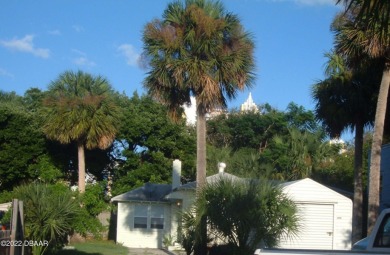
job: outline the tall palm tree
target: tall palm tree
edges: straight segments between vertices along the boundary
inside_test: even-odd
[[[144,51],[143,55],[149,65],[150,69],[145,80],[144,85],[151,95],[169,107],[172,116],[178,116],[178,109],[184,104],[191,104],[190,97],[194,96],[196,100],[197,126],[197,178],[198,187],[203,186],[206,176],[206,114],[216,108],[223,108],[227,106],[227,99],[235,98],[238,90],[242,90],[251,85],[253,78],[254,62],[253,53],[254,45],[249,34],[244,31],[237,16],[226,12],[220,2],[208,0],[187,0],[183,3],[178,1],[169,4],[163,14],[162,20],[156,19],[146,25],[143,32]]]
[[[373,138],[371,151],[369,185],[368,214],[368,229],[370,232],[374,225],[379,212],[380,165],[381,157],[381,151],[388,94],[390,85],[390,30],[389,15],[390,1],[382,0],[343,0],[348,6],[348,11],[341,16],[338,22],[338,27],[336,27],[336,50],[340,53],[355,59],[361,59],[365,57],[382,60],[382,78],[380,85],[376,110]]]
[[[381,32],[381,33],[377,34],[382,37],[388,37],[390,18],[390,2],[387,0],[337,0],[337,3],[345,3],[347,10],[352,9],[358,4],[360,6],[358,14],[358,18],[359,22],[363,22],[370,27],[379,27]],[[367,17],[371,17],[368,20]]]
[[[44,100],[45,110],[45,122],[43,126],[44,132],[49,139],[56,140],[63,144],[76,143],[78,148],[78,187],[80,192],[85,192],[85,148],[90,149],[98,148],[105,149],[109,147],[113,141],[117,132],[118,110],[111,97],[113,92],[110,85],[106,79],[100,76],[95,77],[81,71],[76,72],[66,71],[50,84],[47,95]]]
[[[326,66],[326,72],[327,78],[313,85],[312,96],[316,102],[315,110],[316,116],[325,126],[331,137],[339,137],[344,130],[350,129],[355,130],[355,139],[354,143],[355,147],[354,162],[354,190],[353,229],[352,236],[354,241],[361,239],[363,235],[362,219],[363,191],[363,184],[362,180],[363,168],[363,143],[364,127],[373,123],[377,86],[372,85],[375,81],[372,74],[377,73],[377,67],[374,63],[361,69],[351,70],[345,63],[345,59],[341,56],[334,53],[326,54],[329,60]]]

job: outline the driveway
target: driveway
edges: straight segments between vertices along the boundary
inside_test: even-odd
[[[184,255],[187,253],[183,252],[170,252],[165,250],[159,249],[138,248],[137,248],[129,248],[129,255]]]

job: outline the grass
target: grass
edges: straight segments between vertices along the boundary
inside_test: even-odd
[[[76,243],[69,245],[75,247],[75,249],[67,250],[62,250],[56,255],[113,255],[111,254],[120,255],[128,255],[129,252],[127,248],[109,241],[88,241],[84,243]]]

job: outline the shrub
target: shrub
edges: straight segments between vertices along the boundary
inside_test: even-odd
[[[65,244],[67,240],[67,236],[72,230],[72,224],[79,212],[80,208],[71,191],[60,185],[54,185],[34,184],[35,183],[18,187],[14,190],[14,196],[23,201],[24,205],[25,219],[24,217],[25,227],[25,239],[40,242],[48,241],[49,245],[47,246],[33,246],[32,251],[34,255],[38,255],[46,253],[51,254]]]
[[[104,193],[105,189],[104,182],[100,183],[97,183],[93,185],[87,185],[85,193],[77,193],[77,198],[78,202],[82,205],[73,223],[73,230],[85,238],[88,234],[92,234],[96,239],[101,239],[101,234],[105,229],[101,222],[96,217],[104,210],[108,209],[108,205],[105,201]]]
[[[194,205],[195,217],[194,223],[189,231],[192,229],[201,229],[198,226],[202,224],[202,219],[207,218],[208,234],[210,239],[212,238],[216,242],[226,243],[231,247],[230,254],[250,254],[261,243],[269,247],[276,246],[282,236],[287,236],[296,234],[298,229],[298,220],[296,216],[297,209],[294,203],[283,194],[281,188],[266,181],[252,181],[234,180],[226,178],[220,178],[219,180],[208,184],[200,191]],[[197,231],[195,235],[200,235]]]

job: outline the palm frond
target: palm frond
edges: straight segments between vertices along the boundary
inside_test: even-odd
[[[243,90],[251,85],[254,77],[253,71],[254,67],[253,52],[254,45],[248,33],[243,30],[236,16],[225,12],[222,4],[218,1],[196,0],[188,0],[183,4],[179,2],[174,2],[168,5],[163,15],[163,20],[154,20],[146,25],[143,33],[144,49],[143,57],[149,61],[148,65],[151,69],[144,83],[150,94],[165,104],[173,111],[176,106],[190,103],[190,95],[196,96],[198,105],[208,110],[218,107],[226,107],[226,100],[234,98],[237,94],[237,90]],[[176,92],[177,96],[169,95]],[[174,103],[170,100],[179,100]]]

